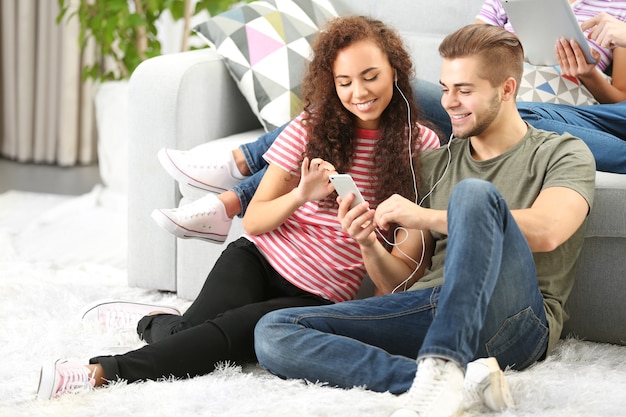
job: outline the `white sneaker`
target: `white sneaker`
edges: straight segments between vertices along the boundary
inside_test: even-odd
[[[496,358],[491,357],[487,358],[482,358],[472,362],[468,363],[464,381],[464,392],[465,408],[468,409],[478,404],[482,404],[494,411],[501,411],[514,407],[514,402],[507,382],[504,374],[500,368]]]
[[[179,238],[194,238],[206,240],[216,243],[222,243],[227,239],[230,228],[232,224],[232,219],[227,216],[225,207],[215,194],[207,194],[207,195],[189,204],[173,209],[156,209],[152,212],[151,216],[158,225]]]
[[[404,407],[395,411],[390,417],[457,417],[463,413],[463,384],[464,376],[463,371],[455,362],[437,358],[429,357],[420,360],[414,381],[407,395],[406,403]]]
[[[177,308],[112,299],[107,299],[94,302],[84,307],[81,312],[81,320],[85,323],[97,323],[108,329],[135,329],[140,319],[153,312],[157,311],[174,315],[182,315]]]
[[[95,380],[85,365],[71,363],[60,359],[53,362],[44,364],[41,369],[40,374],[40,379],[37,394],[37,399],[50,399],[68,393],[76,394],[91,391],[95,385]]]
[[[175,150],[163,148],[157,154],[158,159],[165,170],[175,179],[179,182],[214,193],[220,193],[228,190],[240,182],[244,177],[237,178],[237,169],[231,153],[208,154],[201,152]]]

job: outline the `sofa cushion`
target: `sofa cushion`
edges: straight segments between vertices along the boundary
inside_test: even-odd
[[[304,68],[311,55],[311,42],[318,31],[320,25],[328,19],[337,15],[333,7],[328,0],[268,0],[254,2],[223,13],[195,27],[194,30],[222,56],[229,71],[265,130],[270,131],[284,124],[300,113],[302,106],[300,94],[300,86],[304,73]]]
[[[594,204],[590,214],[586,234],[586,238],[595,237],[617,238],[622,239],[626,238],[626,203],[626,174],[621,174],[611,173],[596,171],[596,182]]]
[[[559,66],[538,66],[528,63],[524,63],[524,72],[518,94],[518,101],[529,101],[573,105],[593,105],[599,103],[584,85],[576,78],[563,75]]]

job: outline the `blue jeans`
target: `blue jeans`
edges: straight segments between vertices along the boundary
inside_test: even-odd
[[[567,132],[582,139],[590,149],[596,161],[596,170],[619,173],[626,173],[626,101],[613,104],[601,104],[585,106],[572,106],[559,104],[528,102],[518,102],[517,106],[523,119],[535,127],[543,130],[554,131],[561,134]]]
[[[369,390],[399,394],[410,389],[416,370],[416,359],[429,356],[443,357],[455,361],[464,368],[469,361],[482,357],[495,356],[502,368],[524,369],[543,357],[548,344],[548,331],[542,295],[539,290],[533,257],[526,240],[513,218],[503,198],[491,183],[475,179],[466,179],[456,186],[448,205],[449,237],[445,262],[446,277],[442,286],[387,295],[311,308],[290,308],[269,313],[258,322],[255,331],[255,350],[260,364],[281,377],[325,382],[340,387],[366,386]]]
[[[247,164],[252,174],[251,176],[247,177],[231,189],[237,194],[241,205],[241,211],[238,217],[243,217],[250,201],[259,185],[268,165],[263,156],[275,140],[285,128],[286,124],[278,128],[259,137],[256,141],[241,145],[239,148],[243,153]]]
[[[440,136],[440,141],[442,145],[447,143],[452,133],[450,117],[441,104],[442,92],[442,86],[422,79],[417,79],[415,85],[413,86],[414,94],[420,110],[421,120],[425,119],[432,123],[438,131],[437,132]]]

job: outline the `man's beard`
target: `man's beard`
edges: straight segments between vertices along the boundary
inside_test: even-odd
[[[488,128],[497,117],[501,108],[501,104],[499,94],[495,93],[492,98],[488,107],[485,111],[480,113],[475,123],[467,132],[457,131],[453,131],[454,137],[467,138],[480,135]]]

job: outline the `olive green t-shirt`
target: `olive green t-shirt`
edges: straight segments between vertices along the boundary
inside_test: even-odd
[[[583,141],[568,134],[561,135],[529,127],[527,134],[517,145],[497,157],[482,162],[472,159],[469,140],[454,138],[449,145],[449,151],[446,146],[422,154],[422,183],[420,193],[423,207],[445,210],[453,187],[462,180],[468,178],[477,178],[489,181],[500,191],[511,210],[529,208],[542,190],[551,187],[566,187],[577,191],[592,207],[595,183],[595,164],[593,156]],[[564,306],[573,286],[576,262],[584,239],[586,220],[570,239],[551,252],[534,253],[539,288],[543,296],[550,333],[548,348],[549,353],[559,339],[564,321],[568,318]],[[422,279],[412,286],[411,290],[426,288],[441,285],[444,278],[444,261],[448,235],[432,232],[436,243],[431,265]]]

